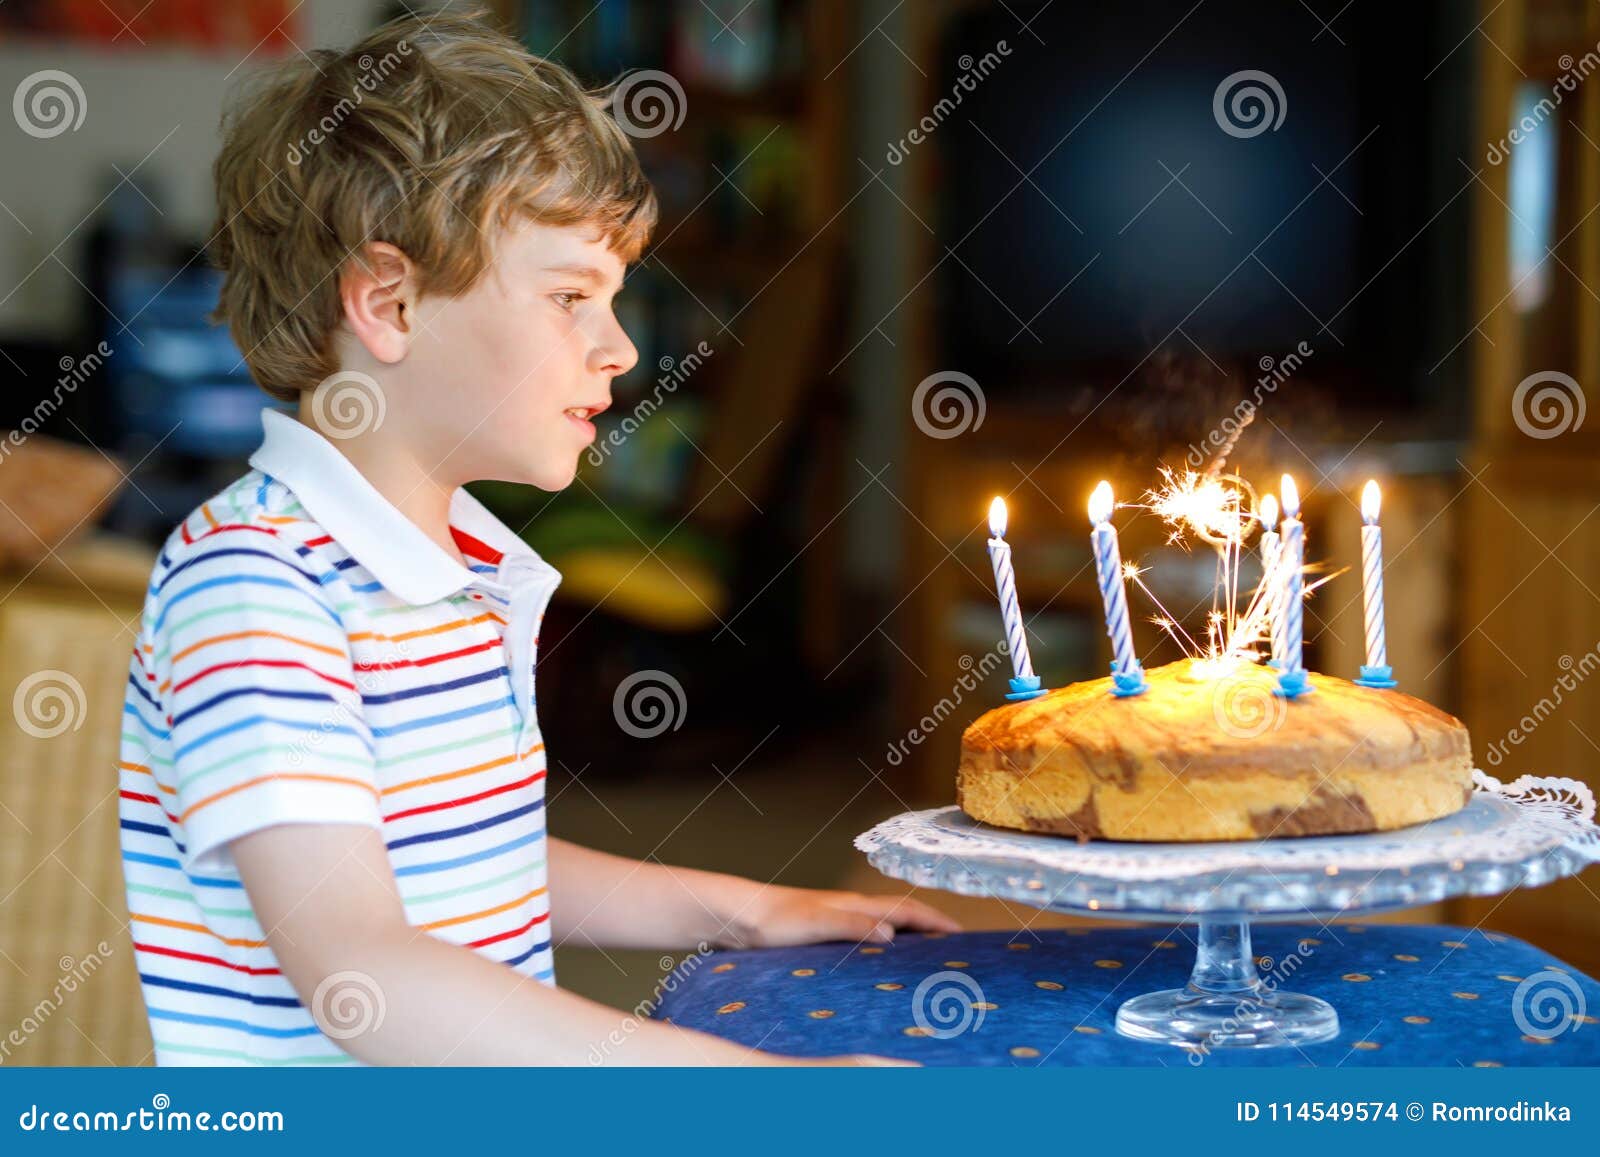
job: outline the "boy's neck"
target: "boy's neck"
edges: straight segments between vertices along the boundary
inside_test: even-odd
[[[369,431],[353,437],[327,439],[390,504],[421,530],[451,558],[466,565],[465,560],[451,533],[450,507],[456,486],[435,477],[421,461],[414,448],[388,430],[381,432]],[[312,416],[309,393],[302,396],[297,418],[304,424],[322,434]]]

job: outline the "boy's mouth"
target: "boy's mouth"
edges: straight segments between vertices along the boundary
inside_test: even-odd
[[[569,407],[564,410],[564,414],[581,429],[587,441],[591,441],[597,436],[597,431],[591,420],[595,416],[604,411],[610,403],[606,402],[597,405]]]

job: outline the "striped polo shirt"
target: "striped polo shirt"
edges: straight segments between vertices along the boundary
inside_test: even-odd
[[[533,678],[539,623],[561,577],[464,491],[453,496],[450,524],[467,566],[443,550],[377,492],[330,441],[289,416],[266,410],[263,445],[250,460],[252,471],[192,513],[166,542],[153,573],[130,670],[120,760],[121,844],[134,947],[159,1064],[354,1064],[338,1045],[346,1015],[376,1015],[377,994],[329,989],[326,1036],[279,969],[233,864],[228,843],[249,832],[285,823],[360,824],[380,831],[412,926],[553,984],[544,823],[545,756],[536,717]]]

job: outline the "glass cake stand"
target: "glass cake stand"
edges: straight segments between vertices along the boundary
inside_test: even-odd
[[[1278,988],[1283,962],[1263,978],[1251,950],[1251,924],[1377,913],[1468,895],[1488,895],[1545,884],[1600,861],[1594,798],[1587,785],[1571,779],[1525,776],[1507,784],[1474,770],[1474,791],[1468,805],[1453,816],[1392,832],[1240,842],[1147,844],[1073,839],[999,829],[976,822],[955,806],[896,815],[857,837],[855,845],[880,872],[922,886],[1013,901],[1053,911],[1117,919],[1198,925],[1196,960],[1186,987],[1137,995],[1118,1008],[1117,1029],[1127,1037],[1195,1049],[1280,1047],[1330,1040],[1340,1032],[1337,1011],[1325,1001]]]

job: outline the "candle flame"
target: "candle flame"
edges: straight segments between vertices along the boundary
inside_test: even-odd
[[[1297,488],[1291,475],[1286,473],[1282,475],[1281,484],[1282,505],[1284,517],[1290,519],[1297,519],[1300,512],[1300,497]]]
[[[1264,527],[1269,530],[1275,530],[1279,519],[1279,505],[1275,496],[1269,493],[1262,497],[1260,505],[1260,519]]]
[[[1376,480],[1368,480],[1362,492],[1361,508],[1364,524],[1373,525],[1378,524],[1381,501],[1381,492]]]
[[[1003,538],[1006,532],[1008,521],[1007,508],[1003,497],[997,496],[992,500],[989,510],[989,524],[992,536],[996,538]]]
[[[1109,481],[1102,480],[1095,488],[1088,501],[1088,513],[1091,523],[1097,526],[1109,521],[1115,505]]]

